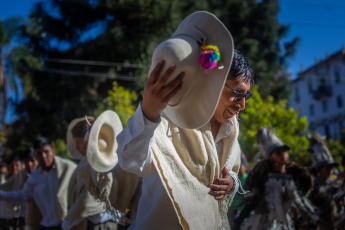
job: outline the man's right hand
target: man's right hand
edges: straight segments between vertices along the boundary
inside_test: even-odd
[[[148,120],[155,122],[160,118],[160,114],[162,110],[166,107],[169,101],[182,87],[183,82],[184,72],[179,73],[179,74],[176,78],[166,85],[165,84],[173,72],[176,66],[171,65],[165,72],[161,74],[165,61],[163,60],[158,63],[152,71],[146,84],[144,90],[143,100],[141,106],[143,113]]]

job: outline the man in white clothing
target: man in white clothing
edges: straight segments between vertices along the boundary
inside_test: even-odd
[[[12,203],[19,203],[31,200],[33,199],[39,210],[35,212],[29,206],[28,214],[30,214],[30,218],[25,221],[34,229],[46,230],[44,229],[57,230],[61,230],[61,223],[67,212],[67,189],[70,178],[76,166],[72,161],[55,156],[55,151],[51,146],[50,141],[46,138],[42,137],[35,140],[34,145],[35,155],[39,163],[39,167],[33,172],[32,172],[21,190],[8,192],[0,191],[0,200],[5,200]],[[31,218],[38,218],[36,219],[29,219]],[[37,227],[37,220],[39,224]]]
[[[119,163],[123,169],[143,177],[142,193],[135,222],[131,225],[130,229],[229,229],[226,213],[232,199],[238,188],[237,175],[240,164],[240,148],[237,140],[238,134],[237,116],[245,107],[245,101],[253,94],[250,90],[253,83],[253,74],[251,68],[243,54],[233,49],[232,37],[223,24],[213,15],[207,12],[195,12],[186,18],[172,36],[157,47],[153,55],[150,75],[145,87],[143,99],[134,116],[128,121],[127,126],[117,137]]]

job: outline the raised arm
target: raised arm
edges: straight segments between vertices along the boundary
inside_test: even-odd
[[[128,120],[126,128],[117,136],[118,148],[117,152],[119,157],[119,165],[125,170],[136,174],[140,176],[149,176],[152,172],[152,161],[150,149],[150,146],[154,132],[160,121],[160,114],[167,105],[170,99],[181,89],[184,73],[180,73],[174,80],[167,84],[166,83],[168,79],[174,71],[175,67],[174,65],[170,66],[163,74],[162,71],[165,61],[160,61],[152,71],[144,89],[144,94],[142,103],[138,107],[135,114]]]

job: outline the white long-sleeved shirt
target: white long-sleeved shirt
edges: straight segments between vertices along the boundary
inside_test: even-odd
[[[127,121],[127,128],[122,131],[117,137],[119,164],[125,170],[136,174],[143,177],[142,194],[139,203],[136,219],[129,229],[163,229],[167,230],[174,229],[182,229],[175,211],[169,197],[165,190],[157,172],[154,168],[152,161],[152,154],[150,146],[152,142],[154,131],[160,123],[152,122],[145,118],[142,112],[141,106],[139,105],[134,115]],[[217,136],[216,137],[215,142],[219,158],[220,160],[223,148],[223,143],[222,139],[231,133],[232,123],[227,123],[222,125]],[[233,195],[238,191],[235,189],[232,195]],[[237,184],[237,179],[233,181]]]
[[[40,223],[44,227],[56,226],[60,224],[61,220],[58,214],[57,198],[56,196],[58,189],[58,183],[57,172],[54,164],[53,168],[48,171],[43,170],[41,167],[37,168],[34,172],[32,172],[27,180],[24,185],[23,189],[18,191],[14,191],[8,192],[0,191],[0,200],[5,200],[11,203],[19,203],[27,201],[33,198],[42,213],[44,213],[43,217]]]

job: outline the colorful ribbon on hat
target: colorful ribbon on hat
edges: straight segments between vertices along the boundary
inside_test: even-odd
[[[213,45],[202,45],[202,52],[199,60],[202,67],[204,68],[206,73],[208,72],[206,71],[212,69],[217,66],[217,64],[220,59],[220,53],[218,47]]]
[[[90,133],[93,122],[93,120],[88,120],[87,116],[85,114],[85,119],[88,125],[87,130],[88,135]]]

